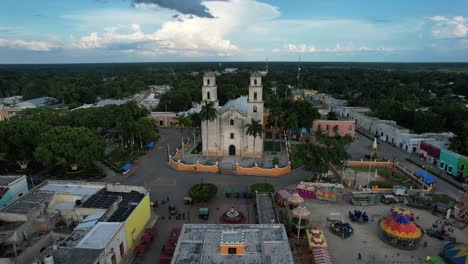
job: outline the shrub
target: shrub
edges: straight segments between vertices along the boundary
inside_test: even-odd
[[[253,193],[258,192],[274,192],[275,190],[272,184],[266,183],[257,183],[252,185],[251,190]]]
[[[193,185],[188,191],[188,194],[192,197],[195,202],[206,202],[215,196],[217,192],[217,186],[213,184],[195,184],[197,185]]]

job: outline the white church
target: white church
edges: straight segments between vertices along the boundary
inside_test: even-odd
[[[214,107],[218,110],[217,118],[213,121],[202,121],[202,147],[203,155],[214,156],[230,156],[256,158],[263,156],[263,137],[257,136],[254,143],[254,137],[246,134],[247,129],[246,125],[251,123],[252,119],[258,120],[263,127],[264,102],[263,104],[262,78],[260,73],[255,72],[250,75],[249,96],[242,96],[236,99],[228,101],[225,105],[220,107],[217,95],[217,91],[216,78],[213,72],[204,73],[202,91],[202,98],[203,102],[209,101],[214,103]],[[208,122],[208,132],[207,129],[206,122]],[[207,131],[208,133],[208,141],[207,138]]]

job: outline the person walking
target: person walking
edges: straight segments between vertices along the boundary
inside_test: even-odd
[[[361,253],[358,253],[358,257],[357,260],[362,260],[362,258]]]

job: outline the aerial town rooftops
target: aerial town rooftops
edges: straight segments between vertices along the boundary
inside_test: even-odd
[[[100,222],[96,224],[76,246],[76,248],[80,248],[99,249],[105,248],[108,243],[109,243],[119,230],[122,227],[123,223],[116,223]]]
[[[35,107],[51,105],[58,103],[58,101],[56,98],[50,97],[39,97],[41,98],[37,98],[23,101],[14,105],[14,108],[35,108]]]
[[[202,263],[222,264],[239,263],[260,263],[285,264],[294,263],[285,229],[282,224],[254,225],[245,224],[229,225],[203,224],[185,224],[182,229],[173,258],[171,263],[175,264]],[[241,254],[230,254],[224,255],[219,252],[222,245],[222,237],[227,239],[244,241],[243,245],[240,244],[235,246],[242,246],[246,250]]]

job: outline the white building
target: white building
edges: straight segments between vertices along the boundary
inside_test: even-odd
[[[382,141],[383,141],[387,142],[393,145],[397,145],[399,144],[398,139],[399,139],[401,134],[408,134],[410,133],[409,129],[397,125],[396,121],[390,120],[377,120],[379,121],[375,121],[371,127],[371,131],[370,132]]]
[[[262,76],[258,73],[253,73],[250,78],[249,93],[248,97],[242,96],[234,100],[228,101],[224,106],[220,107],[217,95],[216,77],[214,73],[210,72],[204,75],[203,79],[202,96],[203,102],[213,102],[216,109],[219,109],[217,117],[214,121],[202,121],[202,139],[203,155],[216,156],[262,157],[263,153],[263,137],[257,136],[254,140],[254,137],[246,135],[246,125],[251,123],[251,119],[258,120],[263,127],[263,117],[264,109],[262,85]]]

